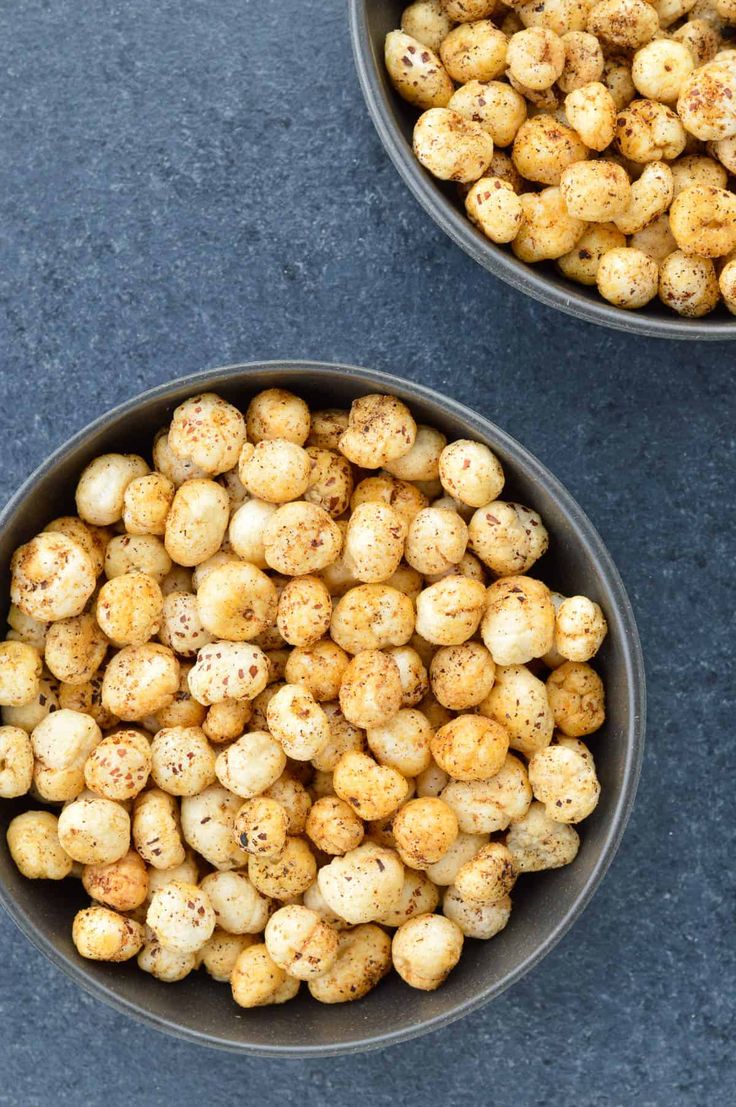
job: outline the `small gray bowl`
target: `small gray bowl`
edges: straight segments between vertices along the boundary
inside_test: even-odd
[[[386,150],[402,178],[419,202],[451,239],[486,269],[510,285],[545,304],[583,320],[621,330],[662,338],[694,340],[719,340],[736,339],[736,320],[722,304],[714,313],[701,319],[685,319],[670,311],[658,299],[636,312],[619,309],[602,300],[595,288],[588,288],[568,280],[551,264],[529,265],[518,260],[509,248],[494,245],[470,222],[458,200],[455,186],[438,181],[419,164],[412,151],[412,131],[419,112],[401,99],[391,85],[384,63],[384,42],[386,34],[399,26],[401,15],[409,0],[349,0],[350,26],[355,61],[361,86],[371,117]]]
[[[26,798],[0,802],[0,902],[27,937],[55,964],[94,996],[150,1025],[190,1041],[237,1052],[290,1057],[320,1056],[379,1048],[439,1028],[487,1003],[531,969],[558,941],[584,909],[616,852],[633,803],[644,742],[644,669],[634,617],[619,575],[600,537],[574,500],[548,471],[517,442],[480,415],[427,388],[383,374],[346,366],[299,362],[274,362],[217,369],[165,384],[120,405],[75,435],[31,475],[0,514],[0,598],[7,604],[10,558],[15,548],[39,531],[54,516],[73,510],[74,489],[82,468],[92,457],[107,451],[138,451],[148,455],[154,431],[168,422],[177,403],[200,390],[214,390],[242,407],[260,389],[277,386],[293,389],[314,405],[347,407],[360,394],[389,391],[406,401],[420,421],[437,426],[451,438],[467,437],[486,442],[501,459],[508,479],[504,494],[536,507],[551,533],[551,549],[539,565],[540,576],[564,593],[585,593],[602,604],[611,630],[596,662],[607,688],[608,719],[591,741],[603,788],[599,806],[582,827],[582,846],[575,863],[563,869],[521,878],[514,893],[514,909],[508,928],[490,942],[467,941],[460,964],[436,993],[411,991],[394,973],[364,999],[352,1005],[323,1006],[302,995],[288,1005],[244,1011],[233,1004],[228,989],[199,971],[177,985],[162,984],[130,964],[112,965],[81,960],[70,941],[73,913],[86,902],[79,882],[70,878],[58,884],[27,880],[18,873],[5,846],[5,828],[14,815],[34,804]]]

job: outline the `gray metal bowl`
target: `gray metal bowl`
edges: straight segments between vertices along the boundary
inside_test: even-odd
[[[51,517],[73,509],[73,492],[82,467],[97,454],[114,450],[149,452],[153,433],[168,421],[175,406],[187,396],[204,389],[215,390],[242,407],[257,390],[278,385],[295,390],[312,404],[347,407],[355,397],[375,391],[392,392],[406,401],[420,420],[438,427],[450,437],[470,437],[487,443],[501,458],[508,478],[506,493],[539,509],[551,533],[551,549],[538,568],[542,577],[565,593],[586,593],[601,603],[611,630],[598,661],[608,694],[608,720],[592,743],[603,788],[600,805],[582,827],[582,847],[574,864],[561,870],[521,878],[514,894],[514,911],[508,928],[491,942],[467,941],[461,962],[441,989],[431,994],[410,990],[393,974],[372,993],[354,1005],[323,1006],[303,996],[285,1006],[245,1011],[234,1006],[227,989],[200,972],[175,985],[161,984],[132,965],[108,965],[80,960],[73,947],[70,934],[73,912],[85,903],[80,883],[72,878],[53,885],[20,877],[5,848],[5,828],[12,817],[29,806],[28,798],[0,802],[0,900],[22,931],[54,963],[93,995],[153,1026],[189,1040],[230,1050],[279,1056],[315,1056],[377,1048],[433,1030],[481,1006],[519,979],[553,947],[587,904],[617,850],[634,798],[644,740],[644,670],[635,622],[623,585],[602,541],[577,504],[551,474],[517,442],[480,415],[424,387],[375,372],[338,365],[288,361],[217,369],[158,387],[117,407],[78,433],[33,473],[0,514],[0,596],[6,604],[9,560],[14,549],[44,527]]]
[[[412,152],[412,130],[419,113],[400,98],[391,85],[382,59],[385,34],[399,26],[402,10],[410,0],[349,0],[351,36],[359,79],[369,111],[380,138],[399,173],[418,201],[453,241],[490,272],[515,288],[550,306],[581,319],[621,330],[670,339],[709,340],[736,339],[736,319],[722,305],[712,314],[702,319],[685,319],[668,310],[657,299],[641,310],[631,312],[616,308],[603,300],[596,290],[576,284],[562,276],[551,263],[533,266],[519,261],[509,248],[495,245],[471,224],[458,201],[455,186],[440,182],[423,169]]]

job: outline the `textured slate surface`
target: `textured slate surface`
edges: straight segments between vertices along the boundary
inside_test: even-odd
[[[601,530],[623,574],[637,611],[649,670],[650,736],[638,804],[618,858],[591,907],[554,953],[528,978],[490,1007],[436,1035],[377,1055],[302,1063],[255,1061],[210,1053],[142,1029],[83,995],[0,918],[0,1103],[197,1103],[241,1097],[276,1104],[296,1095],[302,1103],[493,1102],[496,1107],[556,1104],[593,1107],[724,1104],[733,1096],[734,886],[733,870],[733,584],[734,347],[681,345],[635,339],[576,323],[523,299],[473,265],[428,220],[401,186],[367,119],[352,68],[343,4],[290,0],[266,7],[242,0],[158,0],[6,0],[0,13],[0,103],[3,137],[0,165],[0,323],[4,404],[0,410],[0,496],[5,497],[49,451],[87,420],[142,388],[200,368],[255,358],[300,356],[370,365],[433,384],[485,412],[524,442],[569,486]]]

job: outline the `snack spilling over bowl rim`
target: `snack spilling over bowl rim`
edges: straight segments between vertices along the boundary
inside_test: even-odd
[[[30,794],[30,808],[10,820],[6,844],[19,871],[30,880],[80,879],[90,902],[69,921],[77,954],[90,961],[127,962],[170,984],[199,969],[229,986],[234,1003],[244,1008],[286,1003],[303,988],[325,1005],[359,1000],[393,968],[408,985],[425,992],[437,989],[459,961],[466,938],[489,940],[512,923],[512,899],[518,878],[575,862],[580,842],[577,826],[595,809],[601,790],[588,740],[605,721],[605,689],[594,660],[609,628],[602,607],[586,596],[557,594],[532,572],[551,540],[535,506],[504,499],[505,469],[488,445],[417,423],[408,404],[389,393],[360,394],[349,408],[311,410],[301,397],[278,386],[254,394],[245,411],[210,390],[188,396],[151,443],[151,456],[106,452],[76,475],[76,514],[53,518],[12,556],[7,638],[0,646],[0,794],[6,801]]]
[[[736,197],[732,176],[736,171],[736,7],[731,0],[547,0],[417,0],[402,11],[400,27],[386,34],[384,62],[394,90],[420,113],[414,128],[413,148],[418,161],[438,180],[455,183],[469,219],[491,243],[508,245],[519,260],[531,264],[552,260],[569,280],[595,288],[610,305],[633,311],[657,298],[684,319],[702,319],[720,305],[736,315]]]

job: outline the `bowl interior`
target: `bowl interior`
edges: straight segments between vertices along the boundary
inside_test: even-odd
[[[450,237],[479,263],[512,286],[541,301],[579,318],[623,330],[670,338],[708,340],[736,339],[736,320],[722,304],[710,315],[701,320],[680,318],[656,299],[640,311],[628,312],[605,303],[594,288],[584,287],[564,278],[551,262],[532,266],[517,260],[510,248],[495,245],[471,224],[465,214],[455,185],[439,181],[421,167],[411,151],[412,133],[419,111],[405,102],[391,86],[383,59],[385,34],[399,26],[405,0],[350,0],[352,37],[357,69],[366,102],[380,137],[400,174],[417,199]]]
[[[54,886],[23,879],[15,868],[4,845],[4,831],[12,815],[33,805],[26,799],[1,803],[0,894],[11,915],[31,939],[78,982],[115,1005],[181,1035],[229,1048],[266,1052],[325,1053],[367,1048],[421,1032],[470,1010],[512,983],[551,947],[586,901],[614,854],[633,798],[643,737],[643,680],[636,629],[621,582],[598,536],[569,495],[520,445],[482,418],[428,390],[382,375],[342,367],[287,363],[215,371],[165,386],[126,404],[85,429],[40,468],[12,500],[0,521],[0,599],[5,617],[9,560],[14,548],[40,530],[54,516],[73,509],[73,491],[81,469],[94,455],[111,450],[137,451],[149,456],[152,437],[182,398],[206,387],[243,406],[257,390],[277,384],[297,391],[313,405],[344,406],[365,392],[390,390],[410,403],[417,419],[437,426],[451,438],[471,437],[486,441],[502,460],[508,479],[504,495],[530,504],[540,511],[551,533],[551,549],[539,566],[539,575],[565,593],[586,593],[603,605],[611,630],[597,662],[607,688],[608,720],[591,742],[603,787],[600,805],[582,827],[582,847],[575,863],[567,868],[520,879],[514,894],[514,911],[508,928],[490,943],[468,941],[461,962],[442,989],[432,994],[410,990],[394,974],[357,1005],[321,1006],[304,995],[283,1007],[244,1011],[232,1004],[227,987],[198,972],[174,987],[160,983],[130,965],[110,966],[80,960],[69,937],[73,912],[85,902],[80,883],[72,878]]]

